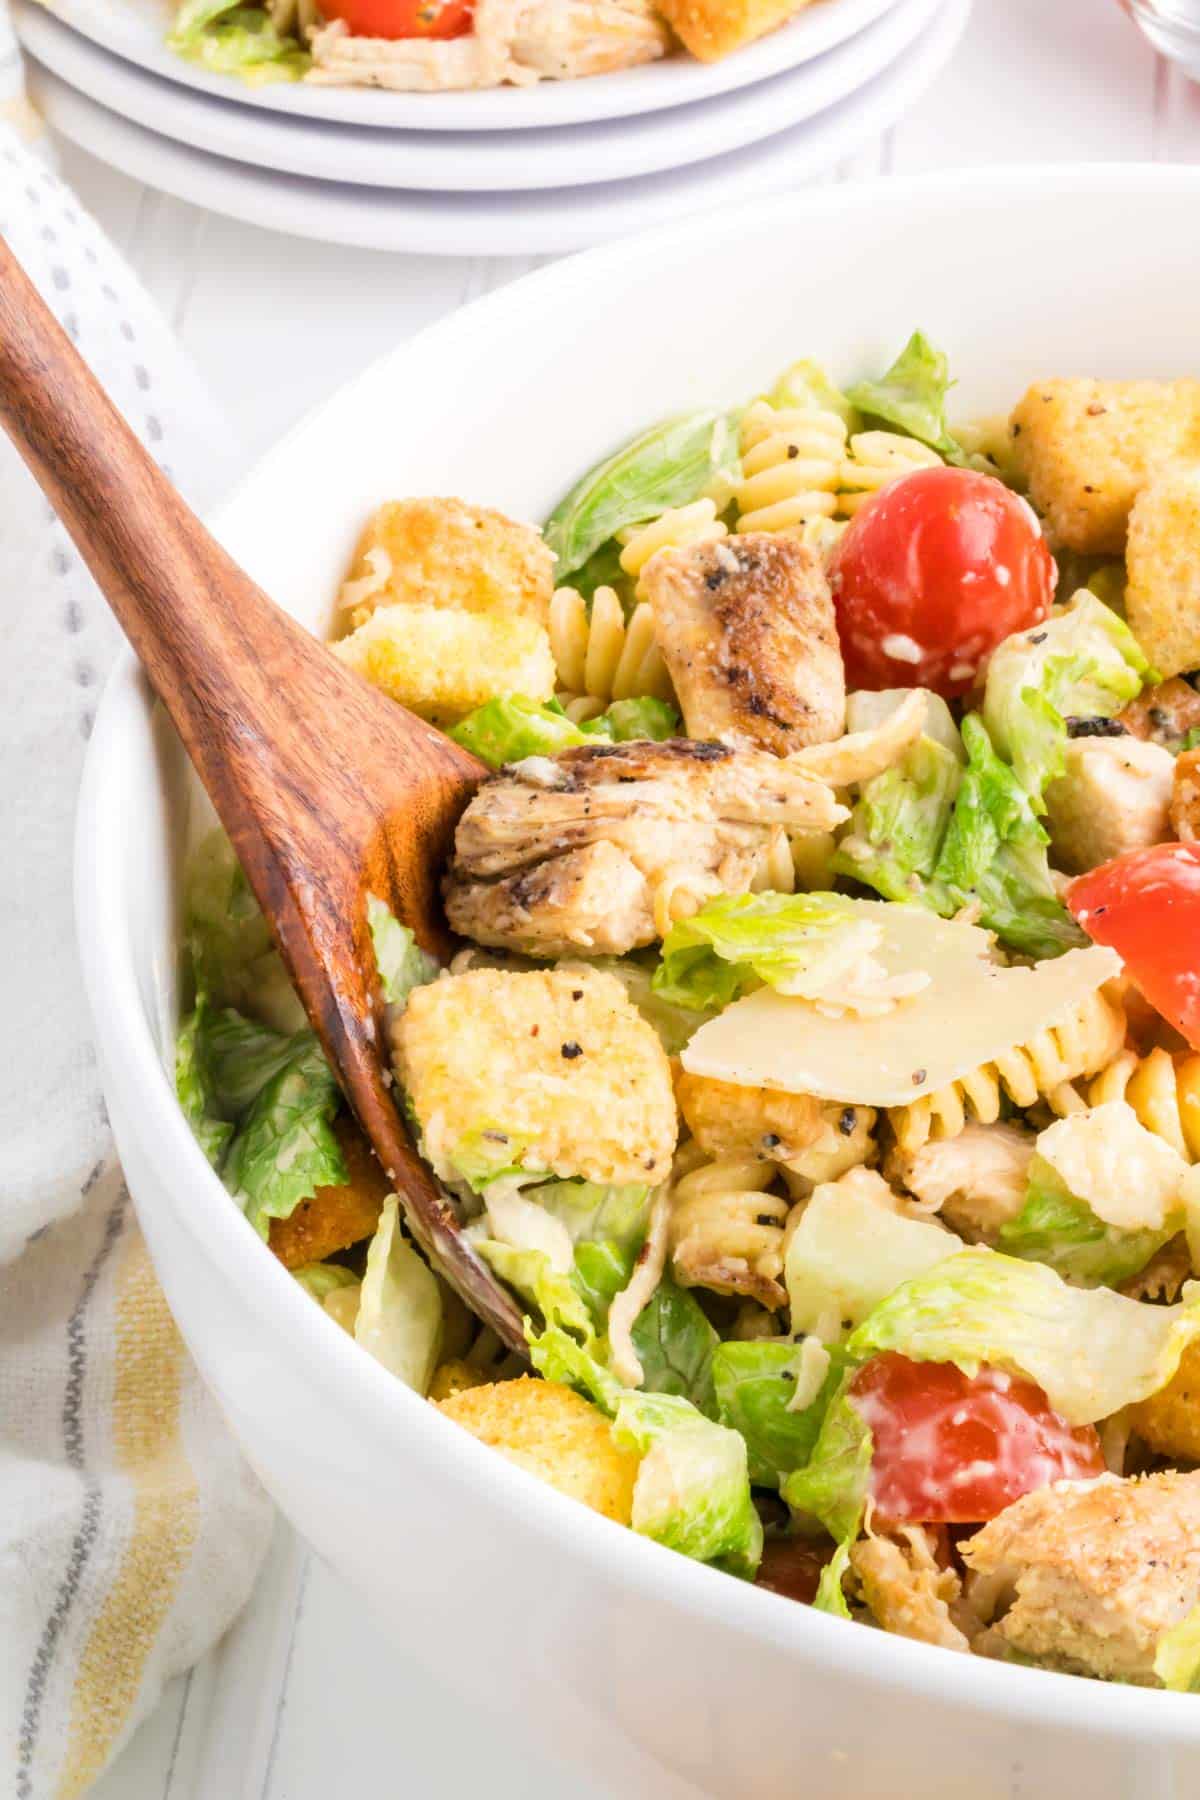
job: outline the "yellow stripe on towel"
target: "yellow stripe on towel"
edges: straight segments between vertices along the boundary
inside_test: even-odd
[[[196,1539],[199,1520],[198,1487],[183,1445],[180,1415],[184,1347],[162,1296],[143,1240],[135,1231],[126,1242],[116,1280],[116,1362],[112,1409],[114,1459],[134,1490],[132,1530],[117,1574],[97,1616],[81,1656],[73,1699],[69,1739],[58,1791],[59,1800],[74,1800],[97,1778],[126,1725],[143,1678],[145,1666],[173,1604]]]

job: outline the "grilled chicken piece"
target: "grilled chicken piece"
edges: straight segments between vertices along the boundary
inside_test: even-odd
[[[995,1244],[1000,1228],[1020,1213],[1026,1197],[1028,1167],[1037,1143],[1033,1133],[1009,1124],[971,1122],[956,1138],[932,1140],[911,1156],[893,1154],[886,1172],[967,1241]]]
[[[793,832],[825,832],[846,816],[828,787],[771,756],[708,743],[676,740],[579,747],[552,757],[533,757],[505,769],[480,789],[461,818],[444,896],[451,927],[481,943],[546,957],[585,953],[619,954],[657,939],[671,921],[712,895],[748,891],[764,847],[778,826]]]
[[[861,1540],[851,1549],[851,1568],[858,1579],[865,1602],[878,1625],[887,1631],[965,1653],[970,1647],[967,1637],[954,1621],[951,1610],[961,1599],[961,1583],[954,1569],[939,1566],[930,1532],[920,1526],[901,1526],[894,1535],[872,1535]]]
[[[639,590],[651,603],[657,638],[679,699],[689,736],[767,750],[779,755],[839,737],[845,726],[845,680],[831,594],[818,554],[792,536],[759,532],[706,542],[654,555],[642,573]]]
[[[1164,841],[1170,834],[1169,810],[1176,764],[1170,752],[1158,744],[1130,736],[1078,738],[1067,744],[1064,773],[1050,784],[1045,797],[1055,863],[1070,873],[1082,873],[1126,852]]]
[[[1004,1655],[1013,1652],[1060,1669],[1154,1686],[1154,1654],[1160,1637],[1200,1602],[1200,1473],[1165,1472],[1129,1481],[1110,1476],[1086,1483],[1057,1482],[1017,1500],[959,1548],[970,1570],[967,1601],[990,1628],[972,1645],[976,1650]]]

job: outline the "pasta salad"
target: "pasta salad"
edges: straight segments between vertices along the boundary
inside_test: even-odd
[[[461,950],[441,968],[376,896],[368,915],[396,1081],[419,1148],[480,1254],[523,1305],[532,1374],[468,1313],[409,1238],[398,1202],[342,1100],[228,844],[215,836],[194,857],[185,934],[192,996],[176,1050],[178,1099],[235,1202],[318,1307],[451,1420],[584,1505],[681,1553],[820,1609],[953,1649],[1152,1686],[1200,1683],[1200,998],[1193,947],[1200,914],[1200,383],[1063,379],[1035,383],[1005,419],[950,426],[946,358],[917,332],[888,371],[844,388],[804,362],[742,408],[698,412],[653,426],[582,476],[540,530],[457,498],[398,499],[370,517],[338,597],[334,655],[474,752],[485,772],[460,821],[442,893]]]

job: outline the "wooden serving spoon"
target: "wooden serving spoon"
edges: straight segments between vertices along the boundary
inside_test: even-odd
[[[366,916],[368,893],[386,902],[427,951],[444,956],[451,947],[436,888],[460,813],[486,770],[477,760],[344,666],[265,595],[205,530],[130,431],[0,239],[0,420],[72,536],[178,730],[275,936],[299,996],[349,1102],[398,1193],[414,1236],[468,1305],[515,1351],[527,1353],[520,1312],[463,1235],[451,1204],[415,1153],[395,1103],[382,1027],[382,1001]]]

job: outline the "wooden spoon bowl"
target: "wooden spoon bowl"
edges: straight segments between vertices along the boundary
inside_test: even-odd
[[[451,948],[436,885],[461,811],[486,770],[476,759],[348,669],[271,601],[212,538],[134,437],[0,239],[0,421],[71,534],[179,732],[273,932],[298,994],[353,1110],[397,1191],[414,1237],[471,1309],[522,1355],[526,1348],[520,1312],[461,1232],[453,1206],[414,1151],[393,1096],[379,985],[366,915],[367,895],[382,899],[428,951],[444,957]]]

